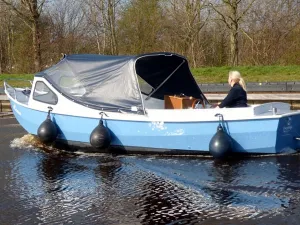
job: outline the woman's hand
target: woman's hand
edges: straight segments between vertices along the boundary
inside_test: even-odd
[[[219,105],[217,104],[212,104],[210,108],[219,108]]]

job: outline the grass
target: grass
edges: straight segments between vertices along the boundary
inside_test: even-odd
[[[191,69],[192,72],[195,78],[198,83],[226,83],[228,78],[228,72],[231,70],[236,70],[240,71],[242,75],[246,82],[273,82],[296,81],[300,81],[300,65],[293,66],[250,66],[228,67],[207,67]]]
[[[3,87],[4,80],[6,80],[8,84],[9,84],[14,87],[29,87],[30,85],[31,84],[27,81],[21,81],[24,80],[33,80],[34,75],[30,74],[0,74],[0,87]]]
[[[198,83],[227,83],[228,73],[231,70],[236,70],[240,71],[246,82],[275,82],[296,81],[300,81],[300,65],[295,65],[293,66],[250,66],[228,67],[211,67],[195,68],[191,70],[195,78]],[[3,81],[9,79],[20,79],[33,80],[33,74],[0,74],[0,87],[3,87]],[[28,86],[28,82],[20,81],[9,81],[9,85],[10,84],[17,87]]]

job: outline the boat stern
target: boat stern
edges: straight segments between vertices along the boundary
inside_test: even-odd
[[[276,149],[276,153],[291,153],[300,151],[300,113],[294,114],[296,113],[292,114],[288,114],[280,118],[279,120],[277,132]]]

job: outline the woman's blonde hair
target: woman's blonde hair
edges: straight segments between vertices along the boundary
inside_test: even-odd
[[[235,71],[231,71],[229,72],[229,76],[235,83],[239,83],[240,86],[246,91],[247,91],[246,88],[246,84],[240,73],[241,72]]]

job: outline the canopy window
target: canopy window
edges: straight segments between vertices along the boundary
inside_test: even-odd
[[[207,102],[206,98],[202,93],[194,78],[189,69],[187,60],[183,57],[175,54],[150,54],[138,58],[135,65],[136,69],[136,73],[148,84],[148,88],[152,86],[152,92],[147,91],[146,93],[153,98],[164,99],[164,95],[178,95],[182,94],[203,100]]]

